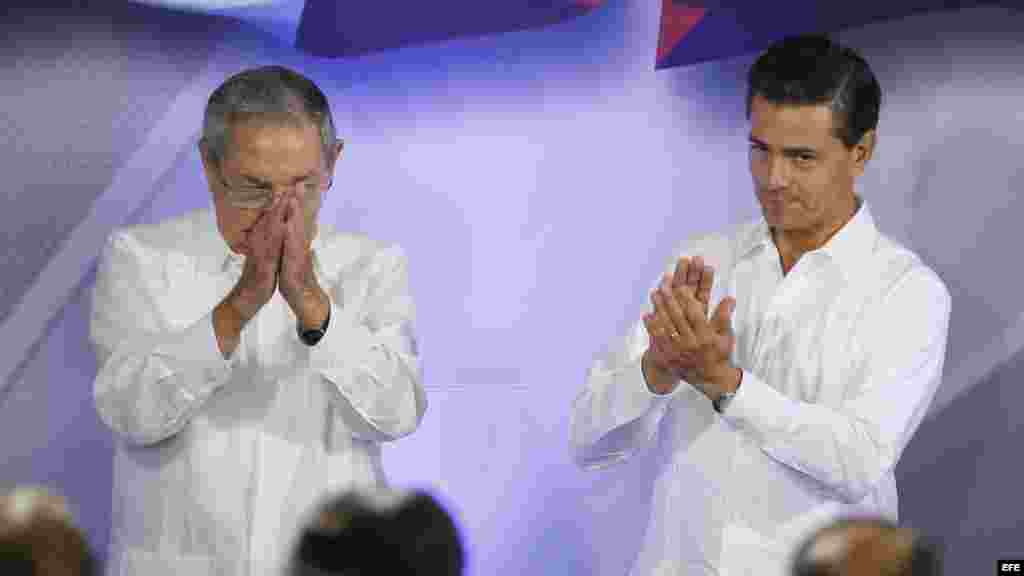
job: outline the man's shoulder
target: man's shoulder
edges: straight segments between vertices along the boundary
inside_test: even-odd
[[[396,243],[374,238],[362,233],[339,231],[332,226],[321,224],[319,232],[321,239],[321,245],[318,251],[318,259],[329,275],[332,275],[353,267],[373,267],[382,263],[404,263],[406,256],[401,246]]]
[[[201,253],[204,249],[203,244],[217,238],[218,233],[215,218],[211,209],[200,209],[154,223],[135,224],[116,228],[110,236],[115,244],[126,245],[135,250],[142,251],[150,257],[168,253]]]
[[[883,289],[887,291],[897,285],[913,284],[919,290],[926,291],[949,298],[948,288],[937,272],[929,265],[913,250],[908,246],[893,238],[879,231],[871,256],[876,267],[875,276],[883,285]]]

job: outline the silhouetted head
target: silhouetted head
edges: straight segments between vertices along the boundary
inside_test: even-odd
[[[799,547],[794,557],[792,575],[797,576],[939,576],[941,572],[941,558],[940,549],[909,528],[901,527],[881,518],[845,518],[837,521],[819,530]]]
[[[454,521],[433,497],[423,492],[399,492],[388,490],[347,492],[331,499],[321,506],[314,519],[301,535],[291,561],[290,576],[462,576],[464,563],[464,551]]]

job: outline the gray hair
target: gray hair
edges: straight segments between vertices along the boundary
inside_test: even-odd
[[[282,66],[265,66],[242,71],[230,77],[213,92],[208,100],[204,115],[202,140],[207,158],[215,164],[219,164],[229,146],[230,128],[233,122],[248,116],[265,114],[312,122],[318,127],[322,142],[325,159],[329,159],[331,151],[336,141],[335,129],[329,105],[325,96],[313,81],[297,72]]]

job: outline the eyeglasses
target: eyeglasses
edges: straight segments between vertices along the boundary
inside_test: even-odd
[[[275,193],[272,187],[256,185],[234,186],[229,185],[221,172],[217,169],[217,177],[224,190],[225,198],[230,205],[239,209],[256,210],[265,208],[274,202]],[[322,173],[310,177],[304,181],[299,183],[304,194],[313,194],[330,189],[333,183],[333,177],[328,179]]]

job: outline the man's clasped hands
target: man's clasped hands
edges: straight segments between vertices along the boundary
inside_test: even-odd
[[[682,379],[695,386],[714,401],[722,394],[735,392],[741,378],[741,372],[730,364],[730,356],[735,345],[735,336],[730,325],[737,301],[731,297],[722,298],[709,320],[708,311],[715,270],[699,256],[692,258],[679,258],[674,273],[664,275],[661,284],[650,294],[654,311],[642,317],[650,338],[650,344],[643,358],[643,370],[649,386],[656,394],[669,394]]]

